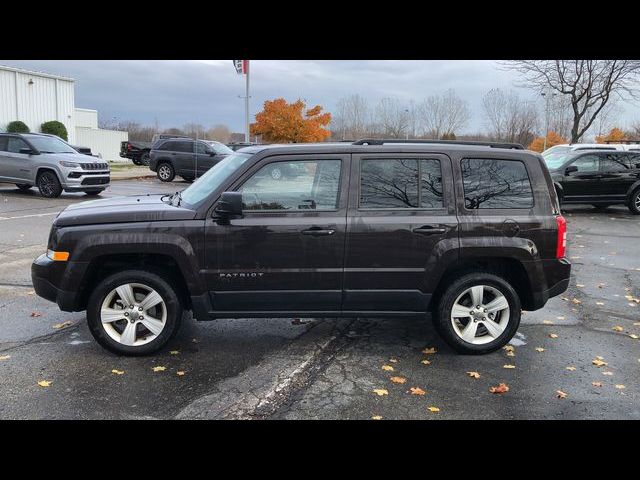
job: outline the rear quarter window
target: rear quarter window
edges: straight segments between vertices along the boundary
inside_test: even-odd
[[[530,179],[525,165],[522,161],[516,160],[490,159],[472,159],[461,159],[461,167],[465,201],[465,209],[516,209],[529,208],[533,206],[533,194]]]

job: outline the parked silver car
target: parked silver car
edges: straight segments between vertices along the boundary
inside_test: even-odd
[[[43,196],[51,198],[60,196],[63,190],[70,192],[83,192],[89,195],[97,195],[110,185],[110,172],[108,164],[95,157],[80,153],[57,136],[45,134],[26,134],[0,133],[0,182],[15,183],[21,190],[27,190],[36,185]]]

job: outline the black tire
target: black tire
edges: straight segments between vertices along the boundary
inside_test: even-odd
[[[138,158],[133,158],[132,161],[134,165],[139,166],[143,165],[142,161]]]
[[[103,191],[103,189],[97,189],[95,190],[88,190],[84,192],[87,195],[91,196],[95,196],[101,194]]]
[[[127,270],[112,275],[99,282],[94,288],[87,305],[87,319],[89,328],[96,341],[107,350],[120,355],[131,356],[142,356],[152,354],[165,346],[178,330],[181,322],[183,309],[177,294],[173,287],[158,274],[144,270]],[[142,345],[134,346],[125,345],[113,339],[107,332],[102,322],[100,313],[103,302],[109,293],[118,287],[128,283],[142,284],[153,289],[161,296],[166,308],[166,319],[163,330],[151,341]]]
[[[63,190],[57,176],[53,171],[45,170],[38,175],[37,182],[38,187],[41,195],[46,198],[56,198],[60,196]]]
[[[632,214],[639,215],[640,215],[640,188],[638,188],[631,194],[628,206],[628,207]]]
[[[459,353],[476,355],[492,352],[506,345],[516,333],[519,326],[521,314],[521,303],[518,295],[512,286],[504,279],[494,274],[479,272],[467,274],[452,282],[441,297],[434,319],[435,327],[446,342]],[[462,339],[456,332],[452,323],[450,313],[457,298],[466,290],[476,285],[484,285],[494,288],[506,298],[509,306],[509,318],[503,320],[508,322],[503,332],[496,338],[488,343],[480,344],[473,344]]]
[[[605,210],[613,204],[592,204],[593,207],[598,210],[601,211]]]
[[[31,189],[32,187],[32,185],[26,184],[16,184],[17,187],[22,191],[27,191]]]
[[[172,164],[168,162],[160,162],[157,167],[157,176],[160,181],[165,182],[170,182],[174,180],[175,176],[175,170]]]
[[[150,152],[143,152],[140,157],[139,164],[145,166],[149,166],[150,160]]]

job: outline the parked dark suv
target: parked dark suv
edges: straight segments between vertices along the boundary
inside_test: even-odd
[[[510,144],[465,144],[461,142],[401,143],[370,140],[346,144],[256,146],[227,156],[188,188],[173,195],[142,195],[75,204],[64,209],[53,222],[46,254],[33,261],[32,278],[37,295],[56,302],[63,311],[86,311],[90,329],[99,344],[119,354],[144,355],[160,349],[178,329],[183,310],[191,310],[196,319],[263,317],[410,317],[422,322],[429,312],[443,338],[459,352],[478,354],[501,348],[517,332],[521,311],[541,309],[549,298],[567,290],[571,266],[565,257],[566,225],[560,211],[552,180],[541,156]],[[276,164],[298,169],[299,175],[279,182],[266,173]]]
[[[633,214],[640,214],[640,152],[620,151],[583,150],[574,152],[546,154],[544,158],[552,176],[558,196],[562,204],[591,204],[600,208],[618,204],[626,204]]]
[[[184,180],[191,181],[200,176],[228,155],[234,152],[222,143],[213,141],[197,140],[186,138],[169,138],[160,140],[153,144],[150,154],[149,168],[157,173],[158,178],[164,182],[172,182],[176,175],[181,176]]]

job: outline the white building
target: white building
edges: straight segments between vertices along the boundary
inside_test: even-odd
[[[98,111],[75,107],[74,88],[75,82],[72,78],[4,66],[0,66],[0,131],[5,131],[7,124],[15,120],[23,121],[33,132],[39,132],[41,124],[48,121],[57,120],[65,125],[68,133],[68,142],[74,145],[91,148],[93,154],[100,154],[104,160],[122,160],[119,156],[120,142],[128,140],[128,132],[98,129]]]

